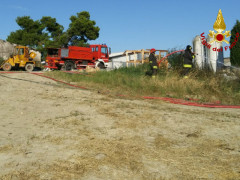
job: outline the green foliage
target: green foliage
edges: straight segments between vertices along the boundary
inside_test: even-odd
[[[22,28],[14,32],[11,32],[7,39],[9,42],[17,44],[22,45],[28,46],[44,52],[46,47],[61,47],[71,45],[86,46],[88,40],[96,40],[99,36],[99,32],[100,28],[97,26],[95,21],[90,20],[90,14],[84,10],[83,12],[77,13],[77,16],[71,16],[70,18],[71,22],[68,29],[64,32],[64,27],[58,23],[56,19],[49,16],[44,16],[39,20],[34,21],[30,16],[17,17],[16,21],[18,25]]]
[[[150,67],[148,63],[144,63],[144,64],[136,66],[137,67],[132,66],[128,67],[124,67],[117,69],[116,69],[112,72],[119,73],[120,73],[132,76],[138,76],[145,75],[145,72],[150,69],[148,68]]]
[[[238,40],[237,42],[230,50],[230,60],[232,65],[236,66],[240,66],[240,39],[238,36]],[[237,19],[236,23],[231,31],[231,35],[230,42],[232,44],[237,40],[236,38],[236,34],[237,32],[240,33],[240,23]]]
[[[177,52],[179,53],[175,53],[169,56],[168,57],[168,61],[174,69],[181,69],[183,66],[183,52]],[[175,51],[181,50],[177,48],[173,48],[171,49],[170,49],[168,53],[170,54],[171,53]]]
[[[16,20],[17,24],[21,27],[21,29],[16,31],[17,32],[11,32],[7,39],[9,42],[18,44],[23,45],[27,45],[31,47],[36,48],[39,44],[43,43],[46,37],[44,37],[44,35],[42,32],[44,28],[40,22],[41,21],[36,21],[32,20],[29,16],[25,16],[21,17],[18,17]]]
[[[179,75],[179,71],[175,70],[170,71],[163,73],[159,72],[157,78],[153,79],[149,76],[145,76],[145,73],[148,68],[148,64],[144,64],[136,67],[122,68],[117,69],[112,71],[100,71],[93,74],[87,74],[87,76],[76,74],[72,74],[56,71],[48,73],[48,76],[63,80],[70,82],[77,82],[81,85],[91,89],[95,89],[101,92],[111,90],[111,94],[122,94],[136,96],[156,96],[165,97],[163,96],[186,99],[187,98],[199,99],[200,102],[213,102],[219,100],[224,104],[239,104],[240,100],[240,83],[239,79],[235,80],[225,80],[221,74],[214,74],[210,71],[195,70],[190,73],[190,79],[184,79]]]
[[[67,32],[69,39],[69,43],[72,45],[80,46],[84,46],[87,42],[89,40],[95,40],[99,35],[100,28],[97,26],[95,21],[90,20],[90,15],[88,12],[84,11],[76,14],[78,15],[76,16],[71,16],[70,18],[71,22],[69,26],[69,28]]]
[[[62,37],[64,34],[63,29],[64,31],[64,27],[61,25],[57,23],[56,19],[49,16],[44,16],[46,17],[42,17],[42,19],[40,21],[44,28],[43,33],[44,31],[44,36],[48,38],[46,39],[45,43],[45,46],[48,47],[60,47],[66,42],[63,42],[61,41]]]

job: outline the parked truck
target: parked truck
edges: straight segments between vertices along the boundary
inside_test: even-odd
[[[111,49],[106,46],[108,45],[102,44],[95,44],[88,47],[69,46],[68,48],[48,48],[47,51],[48,51],[46,59],[46,66],[44,67],[51,69],[64,70],[69,71],[75,69],[83,69],[87,67],[88,66],[93,67],[97,67],[101,69],[107,68],[108,66],[109,60],[109,56]]]

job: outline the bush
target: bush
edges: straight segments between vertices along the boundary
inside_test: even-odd
[[[168,57],[168,61],[171,65],[172,68],[177,69],[182,69],[183,65],[183,52],[177,52],[179,53],[175,53],[171,55]],[[169,50],[169,54],[175,51],[181,50],[177,48],[174,48]]]
[[[240,66],[240,41],[240,37],[237,38],[238,39],[237,43],[234,41],[236,41],[236,33],[240,33],[240,23],[237,19],[237,21],[235,25],[231,31],[231,35],[230,42],[232,45],[234,42],[236,43],[235,46],[233,46],[230,50],[230,60],[232,65],[236,66]]]

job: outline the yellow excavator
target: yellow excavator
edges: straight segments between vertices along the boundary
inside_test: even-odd
[[[16,46],[16,55],[13,55],[8,59],[4,61],[0,64],[0,69],[3,69],[5,71],[10,71],[12,68],[17,69],[21,68],[25,68],[26,71],[30,72],[34,69],[35,65],[35,61],[32,60],[36,57],[36,53],[33,52],[29,53],[29,48],[25,46]]]

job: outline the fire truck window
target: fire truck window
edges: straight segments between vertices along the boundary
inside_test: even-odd
[[[107,51],[106,47],[101,47],[101,53],[102,53],[106,54],[107,52]]]
[[[98,47],[96,47],[96,51],[98,52]]]
[[[95,48],[93,46],[92,51],[93,52],[95,52]]]
[[[58,55],[58,49],[48,49],[48,54],[49,56],[53,56],[56,55],[54,56]]]

